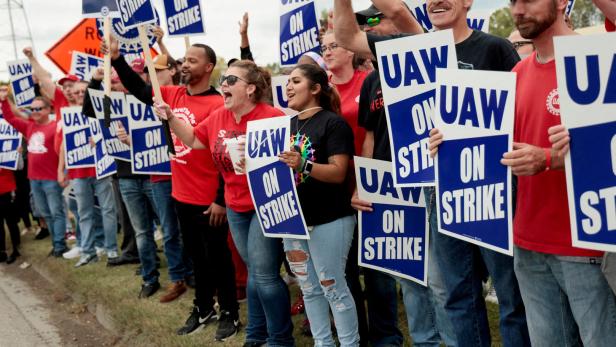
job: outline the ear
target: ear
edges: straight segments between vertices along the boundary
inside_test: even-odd
[[[254,94],[256,90],[256,86],[253,84],[248,84],[247,87],[247,93],[248,95],[252,95]]]
[[[320,94],[322,90],[321,85],[319,83],[315,83],[311,88],[311,94],[314,96],[316,96]]]
[[[468,11],[466,12],[470,11],[471,8],[473,4],[473,0],[464,0],[463,3],[464,8]]]
[[[214,64],[212,63],[207,63],[205,67],[205,69],[206,73],[210,73],[212,72],[214,68]]]

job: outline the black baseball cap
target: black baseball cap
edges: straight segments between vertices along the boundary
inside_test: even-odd
[[[373,5],[370,6],[370,7],[366,9],[355,13],[357,21],[359,25],[365,25],[368,18],[379,17],[383,17],[383,15],[381,11]]]

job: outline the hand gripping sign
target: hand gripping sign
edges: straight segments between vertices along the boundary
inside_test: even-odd
[[[395,186],[434,186],[434,165],[428,149],[428,135],[433,126],[432,122],[437,68],[457,68],[457,61],[452,31],[446,30],[427,34],[407,37],[380,42],[376,44],[378,62],[390,138]]]
[[[562,122],[570,131],[570,152],[565,158],[568,198],[573,246],[603,251],[616,252],[616,49],[614,45],[606,45],[607,42],[616,42],[616,33],[598,35],[558,37],[554,39],[558,87]]]
[[[152,107],[141,102],[132,95],[127,95],[126,100],[129,117],[129,125],[131,144],[132,172],[136,174],[171,175],[170,159],[167,150],[167,143],[163,133],[162,125],[155,115]]]
[[[359,265],[387,273],[422,284],[427,287],[428,250],[429,246],[429,236],[428,220],[422,188],[394,187],[390,163],[361,157],[354,157],[358,193],[359,198],[372,203],[373,212],[359,212]]]
[[[181,36],[205,34],[205,26],[202,15],[203,13],[200,0],[164,0],[164,6],[167,19],[167,29],[169,36]]]
[[[319,29],[316,14],[315,5],[313,0],[300,1],[288,0],[280,0],[281,5],[280,8],[280,59],[282,67],[296,65],[301,56],[310,51],[320,53]]]
[[[436,189],[439,232],[508,255],[513,255],[511,192],[511,169],[500,163],[503,154],[511,150],[512,146],[516,80],[514,73],[470,70],[459,70],[437,69],[436,109],[434,116],[434,124],[442,132],[444,141],[439,147],[436,159]]]
[[[93,149],[95,160],[96,176],[98,180],[114,174],[117,172],[116,164],[114,158],[109,155],[104,144],[104,139],[102,135],[102,128],[101,123],[97,119],[89,118],[88,119],[90,123],[90,128],[95,145]]]
[[[275,107],[281,110],[287,115],[295,115],[297,112],[289,108],[288,107],[288,101],[286,95],[286,87],[288,80],[289,76],[287,75],[278,76],[272,77],[272,92],[274,107]]]
[[[17,169],[19,153],[18,150],[21,146],[22,137],[20,133],[5,120],[2,117],[1,110],[0,112],[0,168],[15,170]]]
[[[10,76],[10,81],[14,96],[16,107],[25,107],[30,105],[35,97],[34,83],[32,73],[32,67],[28,60],[19,60],[15,61],[7,62]]]
[[[290,117],[283,116],[248,122],[246,136],[245,152],[247,176],[251,195],[262,230],[266,237],[310,239],[301,208],[292,171],[287,165],[279,160],[278,155],[284,151],[289,151],[290,145]]]
[[[101,132],[106,154],[116,159],[126,161],[131,161],[131,147],[123,143],[118,139],[117,134],[118,128],[123,127],[129,134],[129,108],[125,100],[124,92],[112,92],[110,95],[110,126],[105,128],[104,124],[105,120],[104,115],[104,92],[90,88],[88,91],[97,119],[101,125]]]
[[[88,117],[81,113],[82,107],[63,107],[61,110],[63,135],[64,139],[65,159],[66,167],[70,169],[93,167],[95,164],[95,158],[90,143],[91,132]]]

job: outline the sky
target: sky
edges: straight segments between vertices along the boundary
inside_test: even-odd
[[[258,64],[272,63],[278,61],[278,6],[279,0],[201,0],[206,26],[206,35],[190,37],[192,43],[198,42],[208,44],[216,51],[217,55],[228,59],[239,56],[239,42],[238,23],[244,12],[248,12],[250,16],[249,34],[253,53]],[[58,79],[61,75],[61,71],[43,55],[52,46],[81,20],[81,0],[54,1],[46,0],[16,0],[23,3],[30,25],[35,53],[43,65],[47,69]],[[15,59],[12,41],[6,39],[11,35],[7,5],[3,0],[0,6],[0,80],[8,80],[6,62]],[[475,0],[473,9],[494,10],[507,5],[507,0]],[[17,37],[26,37],[28,33],[22,11],[12,9]],[[182,38],[171,38],[166,37],[165,41],[172,55],[179,58],[184,52],[184,42]],[[333,7],[333,0],[315,0],[318,12]],[[370,4],[370,0],[353,0],[354,10],[366,9]],[[24,47],[31,45],[26,39],[17,41],[18,60],[25,58],[21,52]],[[162,0],[152,0],[155,6],[164,17]]]

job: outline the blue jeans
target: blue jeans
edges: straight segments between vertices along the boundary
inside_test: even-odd
[[[93,177],[73,179],[72,182],[77,202],[79,215],[79,223],[82,234],[82,254],[87,255],[92,255],[96,253],[95,246],[97,235],[98,237],[97,219],[101,218],[102,222],[104,239],[104,247],[108,254],[117,255],[117,216],[110,177],[99,180]],[[99,212],[94,206],[95,202],[95,194],[98,199],[100,208]]]
[[[348,287],[345,277],[345,269],[348,253],[350,249],[356,222],[354,216],[346,216],[329,223],[314,226],[309,240],[284,239],[284,247],[291,270],[297,277],[304,297],[305,307],[313,338],[316,346],[335,346],[331,331],[331,326],[329,314],[331,307],[338,336],[340,346],[359,346],[358,318],[354,300]]]
[[[247,265],[248,273],[247,293],[248,303],[248,324],[246,328],[246,342],[267,342],[267,347],[294,346],[293,329],[290,313],[290,299],[288,289],[280,274],[280,269],[283,259],[282,240],[274,238],[266,238],[263,234],[256,215],[254,211],[239,213],[227,208],[227,216],[233,239],[239,254]]]
[[[183,281],[188,273],[184,263],[183,247],[179,227],[178,219],[171,195],[172,188],[171,181],[161,181],[163,182],[152,183],[152,195],[155,209],[161,223],[163,234],[163,243],[164,251],[168,264],[168,271],[171,282]]]
[[[514,251],[515,271],[519,281],[523,299],[527,308],[528,323],[532,344],[536,346],[604,346],[616,346],[616,305],[614,295],[603,275],[599,264],[566,261],[556,256],[526,250],[516,247]]]
[[[159,273],[156,268],[156,246],[154,238],[154,232],[152,224],[153,219],[149,212],[150,207],[147,205],[153,203],[152,198],[152,189],[149,177],[145,178],[119,178],[119,186],[122,198],[125,203],[135,234],[139,256],[142,267],[142,275],[143,281],[147,284],[151,284],[158,281]]]
[[[504,346],[530,346],[524,306],[515,274],[512,257],[442,234],[438,232],[436,205],[434,188],[426,188],[425,193],[429,208],[431,236],[434,251],[431,255],[436,261],[443,282],[447,292],[445,307],[454,329],[459,346],[491,346],[491,339],[483,291],[482,282],[487,276],[486,270],[492,278],[499,302],[500,321],[499,326]]]
[[[66,249],[65,235],[66,227],[66,214],[63,201],[62,193],[62,189],[56,181],[46,180],[30,180],[31,188],[34,198],[36,207],[41,216],[45,219],[52,237],[52,243],[54,251],[62,251]]]
[[[82,242],[86,239],[82,238],[80,217],[79,212],[77,199],[70,197],[66,199],[66,205],[75,218],[75,226],[76,246],[82,248],[84,246]],[[102,220],[100,209],[94,207],[93,211],[94,219],[94,232],[95,236],[94,241],[96,247],[104,247],[104,236]],[[67,223],[70,221],[67,217]]]

